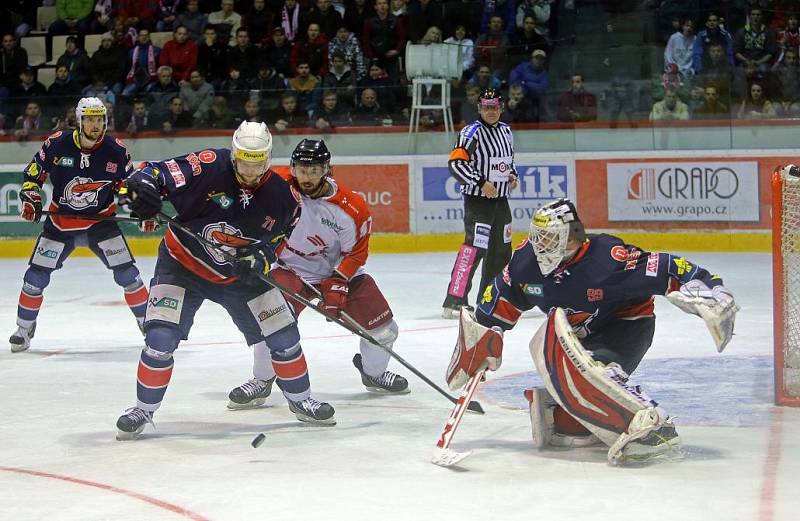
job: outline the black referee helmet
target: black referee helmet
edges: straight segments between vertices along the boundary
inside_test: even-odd
[[[483,91],[479,98],[478,103],[479,106],[490,107],[498,107],[503,108],[503,98],[497,90],[492,88],[488,88]]]

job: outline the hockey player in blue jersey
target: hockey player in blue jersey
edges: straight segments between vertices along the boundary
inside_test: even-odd
[[[106,135],[108,119],[105,106],[99,98],[89,97],[80,99],[76,109],[77,130],[57,132],[49,137],[24,170],[24,179],[20,196],[22,219],[32,222],[40,222],[43,210],[40,189],[48,178],[53,186],[53,200],[25,272],[16,321],[18,328],[9,340],[12,353],[28,350],[35,332],[38,314],[43,301],[43,292],[50,282],[51,273],[61,268],[66,259],[78,245],[88,246],[113,273],[114,281],[124,289],[125,299],[141,328],[143,322],[148,294],[127,244],[117,224],[112,221],[92,220],[85,217],[114,216],[116,209],[114,197],[122,182],[132,170],[131,160],[123,142]],[[155,225],[152,220],[139,225],[143,230],[154,231]]]
[[[539,208],[532,221],[529,238],[516,249],[508,265],[485,290],[474,316],[465,310],[461,315],[461,333],[446,377],[452,389],[460,387],[483,366],[495,371],[500,364],[502,349],[502,331],[514,327],[523,311],[537,307],[549,315],[530,343],[530,351],[545,388],[528,389],[534,444],[541,449],[550,446],[584,446],[602,442],[609,446],[608,458],[611,463],[653,457],[678,448],[681,441],[670,418],[656,402],[627,380],[651,345],[655,329],[654,295],[664,295],[682,310],[703,317],[720,352],[731,339],[737,306],[720,278],[684,258],[667,253],[647,252],[608,234],[587,235],[573,203],[564,198]]]
[[[138,216],[153,217],[160,211],[163,197],[171,202],[177,211],[176,221],[238,258],[232,264],[217,249],[200,242],[192,235],[170,225],[159,249],[145,320],[145,347],[142,351],[137,374],[137,404],[118,419],[118,440],[132,439],[139,435],[161,404],[171,377],[174,352],[181,341],[187,338],[195,314],[204,300],[212,300],[225,308],[251,347],[260,348],[263,343],[270,351],[278,385],[288,401],[290,409],[300,421],[335,425],[333,406],[310,397],[310,382],[296,321],[281,292],[265,283],[258,274],[267,274],[300,216],[300,195],[269,167],[273,139],[264,123],[243,122],[233,135],[231,149],[209,149],[163,161],[145,163],[125,182],[131,195],[130,207]]]

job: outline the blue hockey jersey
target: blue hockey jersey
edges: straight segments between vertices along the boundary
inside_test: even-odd
[[[499,326],[507,331],[514,326],[523,311],[537,307],[547,314],[554,306],[563,308],[578,337],[584,338],[615,319],[634,319],[654,315],[654,295],[663,295],[694,279],[702,280],[710,288],[722,284],[722,279],[682,257],[667,253],[647,252],[635,246],[625,244],[621,239],[610,235],[590,235],[572,260],[546,277],[541,274],[532,245],[526,240],[517,248],[507,266],[484,291],[476,313],[477,321],[486,326]]]
[[[300,195],[274,171],[268,171],[257,188],[251,189],[244,188],[236,181],[229,149],[209,149],[163,161],[143,163],[131,176],[153,179],[165,198],[170,201],[177,211],[176,220],[211,242],[215,242],[232,255],[241,249],[259,249],[276,251],[283,247],[283,240],[289,236],[300,215]],[[169,226],[160,247],[186,268],[203,279],[220,285],[235,282],[231,265],[215,248],[205,245],[186,233]]]
[[[40,188],[49,177],[53,187],[53,199],[47,209],[51,212],[76,215],[114,215],[116,208],[114,196],[121,183],[133,170],[131,160],[124,143],[107,135],[90,150],[81,150],[78,131],[55,132],[45,140],[42,146],[24,170],[23,189]],[[74,218],[62,218],[52,215],[47,218],[55,227],[63,231],[85,230],[100,221]]]

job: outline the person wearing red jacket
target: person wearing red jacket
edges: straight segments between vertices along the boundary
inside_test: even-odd
[[[124,19],[126,27],[146,28],[151,31],[155,30],[156,23],[158,19],[158,10],[159,6],[157,0],[120,0],[118,7],[118,17]]]
[[[295,43],[291,53],[290,63],[292,70],[296,70],[297,65],[304,62],[309,64],[311,70],[311,74],[320,78],[328,73],[328,40],[325,34],[321,32],[319,24],[315,23],[310,23],[306,31],[306,38]]]
[[[165,43],[161,51],[159,58],[159,64],[163,66],[170,66],[173,70],[173,77],[177,82],[188,81],[191,71],[197,69],[198,57],[198,47],[196,43],[189,38],[189,31],[186,26],[180,25],[173,31],[173,39]]]

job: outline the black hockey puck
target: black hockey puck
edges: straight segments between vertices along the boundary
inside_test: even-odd
[[[264,441],[266,437],[264,433],[260,433],[251,441],[251,445],[254,449],[255,448],[259,447]]]

